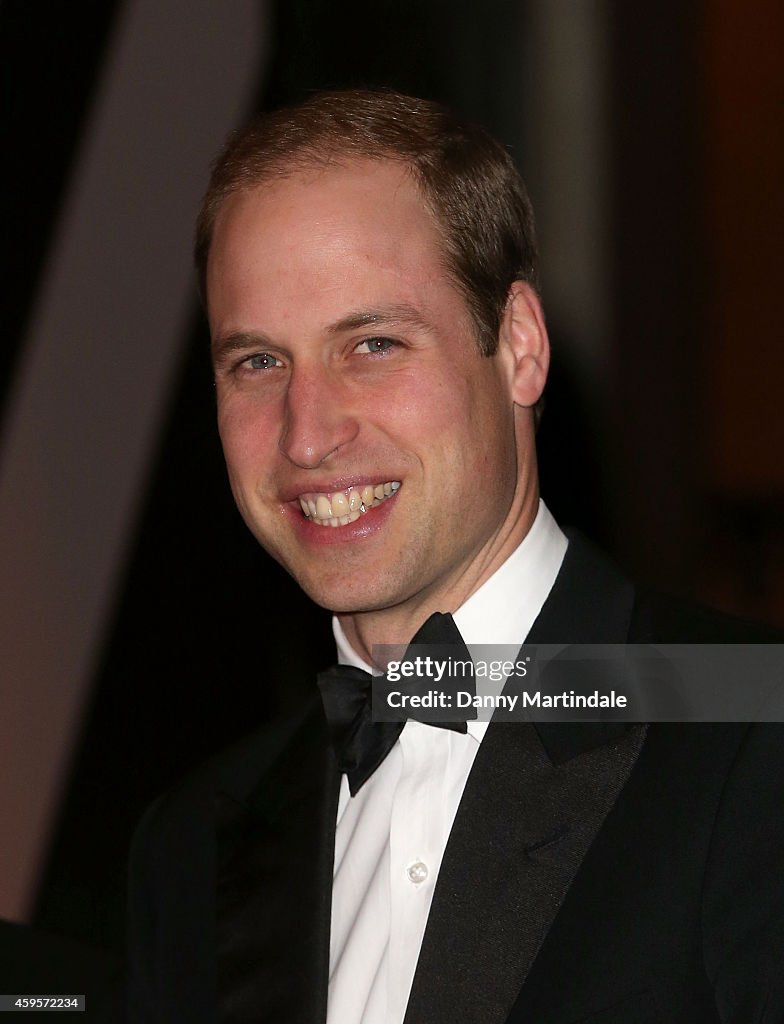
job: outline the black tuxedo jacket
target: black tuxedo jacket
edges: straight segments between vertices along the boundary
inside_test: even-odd
[[[784,738],[781,727],[740,725],[502,724],[491,725],[476,757],[445,852],[409,1002],[406,1024],[524,1024],[628,1024],[784,1021]],[[332,867],[339,779],[318,700],[295,720],[250,738],[152,806],[138,830],[131,862],[130,929],[130,1022],[319,1024],[326,1016]],[[530,643],[694,642],[744,639],[710,618],[679,614],[643,601],[619,574],[583,542],[573,539],[555,586],[529,636]]]

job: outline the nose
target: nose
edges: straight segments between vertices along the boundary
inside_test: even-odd
[[[300,367],[294,369],[289,379],[285,402],[283,423],[279,444],[280,451],[293,463],[301,468],[316,468],[326,462],[332,454],[352,441],[360,430],[358,420],[350,408],[350,402],[339,380],[323,367]]]

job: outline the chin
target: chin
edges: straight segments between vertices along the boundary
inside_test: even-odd
[[[406,599],[391,588],[383,589],[378,586],[348,586],[345,577],[333,583],[328,583],[323,580],[313,580],[294,574],[297,582],[310,599],[318,605],[335,614],[352,614],[382,610],[397,605]]]

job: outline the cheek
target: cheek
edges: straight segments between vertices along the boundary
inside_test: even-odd
[[[389,384],[371,396],[372,415],[376,419],[395,424],[409,433],[425,440],[455,435],[460,432],[473,404],[473,397],[465,379],[438,365],[399,375]]]
[[[270,402],[255,400],[249,395],[238,394],[218,400],[218,430],[224,449],[239,453],[268,451],[271,445],[276,445],[276,432],[279,419]]]
[[[229,401],[219,401],[218,414],[218,429],[233,488],[251,486],[253,481],[245,477],[259,475],[277,451],[277,420],[272,411],[249,402]]]
[[[449,367],[446,373],[441,365],[437,373],[413,375],[375,402],[374,417],[379,423],[386,423],[389,430],[398,431],[414,442],[414,448],[435,449],[438,458],[453,471],[474,476],[486,469],[495,476],[499,469],[513,472],[515,461],[514,406],[497,368],[474,363],[474,372],[469,375],[454,372],[454,367]]]
[[[494,392],[487,403],[474,410],[467,425],[469,433],[466,444],[471,453],[472,463],[471,475],[478,485],[486,503],[499,508],[505,507],[511,499],[517,484],[518,465],[514,410],[504,393]]]

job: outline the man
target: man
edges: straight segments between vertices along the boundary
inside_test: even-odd
[[[465,733],[410,720],[382,750],[362,708],[343,722],[330,694],[329,676],[304,714],[241,744],[154,806],[140,829],[131,866],[131,1019],[136,1021],[439,1022],[771,1021],[784,1019],[784,826],[780,736],[768,727],[469,723]],[[376,644],[407,644],[434,613],[449,613],[466,644],[589,643],[731,639],[709,620],[679,616],[643,600],[618,573],[579,539],[568,541],[539,500],[534,433],[548,366],[547,334],[537,292],[532,218],[525,191],[507,153],[480,129],[462,124],[438,106],[390,93],[351,92],[319,95],[297,108],[270,115],[233,139],[216,166],[198,223],[197,256],[211,329],[220,429],[234,497],[249,528],[317,603],[332,611],[340,663],[371,670]]]

